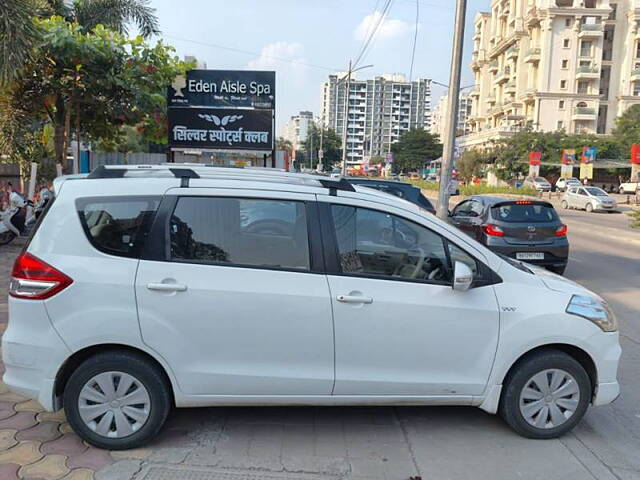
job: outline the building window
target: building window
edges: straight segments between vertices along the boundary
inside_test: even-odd
[[[566,18],[565,21],[565,25],[566,27],[570,27],[571,25],[571,18]]]
[[[562,67],[563,69],[567,69],[568,67],[568,61],[569,60],[566,59],[562,60]]]
[[[636,51],[635,58],[640,58],[640,42],[636,42]]]
[[[593,45],[591,41],[583,41],[581,42],[580,51],[580,56],[584,57],[588,57],[592,55],[592,45]]]
[[[633,82],[633,93],[632,91],[633,96],[640,96],[640,82]]]
[[[587,60],[581,60],[580,63],[580,67],[589,67],[591,66],[591,62]]]
[[[560,100],[558,106],[559,109],[563,110],[565,107],[565,102],[564,100]]]
[[[569,48],[570,46],[570,40],[568,39],[564,39],[563,43],[563,47],[565,48]]]
[[[567,81],[565,80],[561,80],[560,83],[560,88],[562,89],[566,89],[567,87]]]
[[[589,82],[587,81],[579,81],[578,84],[578,93],[581,94],[589,94]]]
[[[557,130],[561,130],[564,129],[564,121],[561,121],[561,120],[557,122]]]

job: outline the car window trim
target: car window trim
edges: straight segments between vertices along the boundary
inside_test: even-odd
[[[428,230],[439,237],[443,243],[446,259],[453,270],[448,244],[454,245],[475,261],[478,268],[478,277],[474,279],[471,288],[493,285],[502,282],[502,278],[483,262],[451,239],[415,221],[398,214],[375,208],[332,202],[318,202],[320,224],[321,224],[325,263],[327,275],[357,278],[363,278],[386,281],[403,282],[452,287],[453,282],[448,282],[429,280],[412,279],[396,277],[386,277],[375,275],[356,273],[343,273],[339,261],[339,252],[335,227],[331,210],[332,205],[371,210],[387,215],[392,215]]]
[[[316,201],[312,200],[285,198],[266,196],[258,197],[228,194],[220,195],[182,195],[177,192],[164,195],[156,214],[155,220],[150,231],[153,242],[146,251],[143,259],[173,263],[178,263],[253,269],[302,273],[325,274],[325,263]],[[307,237],[310,269],[305,269],[252,265],[223,262],[202,261],[183,259],[172,259],[170,248],[170,221],[180,198],[207,198],[218,199],[222,198],[244,200],[266,200],[286,202],[296,202],[304,204],[307,223]]]

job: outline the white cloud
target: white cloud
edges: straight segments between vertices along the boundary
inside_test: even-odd
[[[379,26],[376,34],[374,38],[381,40],[386,40],[403,35],[413,30],[415,26],[402,20],[396,19],[385,18]],[[353,35],[356,40],[364,41],[371,33],[381,19],[382,15],[381,11],[377,11],[365,17],[356,28]]]
[[[291,43],[283,41],[277,41],[262,48],[260,56],[248,63],[248,67],[252,69],[271,69],[282,68],[288,66],[292,66],[291,68],[304,66],[294,62],[305,62],[304,55],[304,48],[302,44],[295,42]]]

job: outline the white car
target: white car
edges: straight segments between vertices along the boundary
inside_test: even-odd
[[[564,178],[562,177],[557,180],[555,185],[557,191],[564,192],[570,187],[573,186],[581,186],[581,182],[576,178],[574,177],[568,178]]]
[[[561,203],[562,208],[566,209],[571,208],[584,209],[588,212],[599,211],[616,211],[617,207],[616,201],[603,190],[601,188],[588,186],[571,186],[568,191],[564,194]]]
[[[635,182],[629,181],[631,182],[626,182],[621,184],[619,187],[619,193],[622,194],[636,194],[639,189],[640,189],[640,182]]]
[[[532,188],[540,192],[547,192],[551,191],[551,185],[545,178],[541,177],[528,177],[523,181],[523,186],[526,187]]]
[[[108,450],[139,447],[157,434],[172,407],[229,405],[473,405],[491,413],[498,412],[515,431],[527,437],[543,439],[563,435],[578,423],[590,405],[606,405],[619,395],[617,372],[621,352],[616,318],[602,297],[547,271],[498,256],[463,233],[402,199],[341,180],[291,173],[172,164],[168,166],[99,167],[87,178],[58,182],[55,199],[26,248],[16,260],[10,283],[9,325],[1,340],[5,372],[3,379],[11,391],[36,399],[49,412],[63,407],[70,425],[85,441]]]

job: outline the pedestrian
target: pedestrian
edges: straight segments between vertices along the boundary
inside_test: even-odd
[[[588,185],[588,178],[586,177],[584,177],[583,181],[583,185],[586,186]]]

